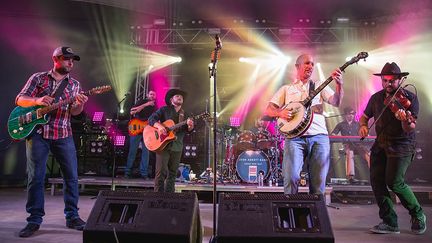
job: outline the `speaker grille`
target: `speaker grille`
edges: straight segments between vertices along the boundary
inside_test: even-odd
[[[283,201],[293,201],[291,200],[299,201],[297,200],[304,201],[319,201],[322,199],[322,195],[318,194],[274,194],[270,193],[262,194],[237,193],[222,193],[220,198],[227,200],[262,200]]]

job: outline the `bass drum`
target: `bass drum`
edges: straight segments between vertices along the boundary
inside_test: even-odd
[[[267,178],[270,172],[269,168],[270,168],[269,160],[265,153],[261,151],[248,150],[241,153],[238,157],[236,161],[236,170],[239,177],[243,182],[250,183],[258,183],[258,175],[261,170],[264,174],[264,179]]]

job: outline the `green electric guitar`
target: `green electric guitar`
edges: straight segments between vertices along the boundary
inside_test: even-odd
[[[20,140],[25,138],[30,135],[36,126],[39,125],[48,123],[49,119],[48,113],[66,104],[72,103],[75,101],[75,97],[70,97],[70,98],[63,100],[48,106],[40,106],[22,107],[18,106],[14,108],[9,117],[8,122],[8,130],[9,134],[13,139]],[[100,94],[111,90],[111,86],[108,85],[104,86],[96,87],[83,93],[87,96],[95,94]]]

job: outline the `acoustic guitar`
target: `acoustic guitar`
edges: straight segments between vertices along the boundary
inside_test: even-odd
[[[177,138],[175,134],[177,129],[185,125],[187,120],[175,124],[173,120],[165,120],[162,124],[166,129],[167,133],[166,135],[159,133],[158,129],[152,126],[146,126],[143,133],[144,143],[148,150],[156,152],[159,152],[165,148],[169,143],[173,141]],[[211,116],[207,113],[203,113],[189,118],[194,120],[199,119],[205,119]]]

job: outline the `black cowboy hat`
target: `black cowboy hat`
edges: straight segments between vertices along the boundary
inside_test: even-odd
[[[389,63],[387,62],[384,66],[381,71],[381,73],[376,73],[372,75],[378,76],[389,75],[397,75],[401,77],[403,77],[409,75],[409,72],[401,72],[400,68],[399,67],[395,62]]]
[[[175,95],[182,95],[184,100],[186,98],[187,94],[185,91],[178,89],[170,89],[166,94],[165,98],[165,102],[167,105],[171,105],[171,103],[170,99]]]

